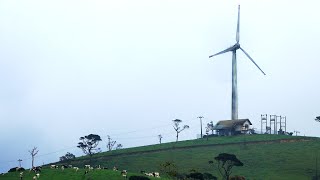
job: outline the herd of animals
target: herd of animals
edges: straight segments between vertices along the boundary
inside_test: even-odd
[[[67,168],[72,169],[74,169],[75,172],[78,172],[80,168],[70,165],[61,165],[60,168],[59,167],[58,165],[50,165],[50,167],[51,169],[61,169],[61,171],[65,171],[63,170]],[[89,174],[89,172],[95,169],[98,170],[105,169],[109,169],[106,167],[102,167],[99,165],[93,167],[90,165],[84,165],[85,173],[84,171],[85,176],[87,174]],[[30,168],[29,172],[33,172],[32,171],[36,174],[33,176],[33,180],[38,180],[40,177],[41,170],[42,168],[41,166],[37,166],[37,167]],[[141,171],[141,173],[147,176],[152,177],[160,178],[160,173],[158,172],[152,172],[148,173],[143,171]],[[20,180],[23,180],[24,173],[23,168],[16,167],[16,171],[21,171],[19,175],[20,175]],[[126,179],[127,179],[127,170],[123,170],[121,171],[120,172],[120,176],[121,176]],[[112,171],[118,171],[118,169],[117,167],[113,167]],[[4,175],[6,173],[1,173],[1,175]]]

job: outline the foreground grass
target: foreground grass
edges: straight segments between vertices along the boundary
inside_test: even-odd
[[[60,169],[43,169],[42,171],[39,179],[44,180],[121,180],[125,179],[121,176],[119,171],[105,170],[94,170],[85,175],[85,170],[80,168],[78,172],[72,169],[66,169],[63,171]],[[0,176],[0,180],[16,180],[20,179],[19,172],[11,172]],[[32,180],[33,176],[35,176],[34,172],[25,171],[24,173],[23,180]],[[154,179],[161,180],[167,180],[164,178],[151,178],[149,179],[156,180]],[[139,175],[141,174],[128,173],[128,177],[134,175]]]

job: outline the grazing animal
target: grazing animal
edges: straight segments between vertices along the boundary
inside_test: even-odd
[[[86,170],[87,167],[89,170],[90,166],[91,165],[86,165],[84,166]]]
[[[86,170],[84,174],[85,175],[89,173],[90,172]]]
[[[69,169],[70,168],[74,167],[72,165],[68,165]]]
[[[36,175],[38,179],[40,176],[40,174],[38,173]]]
[[[33,176],[33,180],[37,180],[37,176]]]
[[[23,178],[23,172],[20,172],[20,180],[24,179]]]
[[[30,169],[30,171],[34,171],[34,173],[40,173],[41,171],[41,166],[36,166],[38,167],[34,167]]]
[[[55,165],[51,165],[50,168],[53,169],[58,167]]]
[[[113,168],[113,171],[118,171],[118,169],[115,165]]]
[[[158,172],[153,172],[154,177],[160,178],[160,173]]]
[[[64,171],[64,166],[61,166],[61,170]]]
[[[122,170],[120,174],[126,179],[127,179],[127,170]]]
[[[76,172],[80,169],[77,167],[73,167],[73,170],[74,168]]]

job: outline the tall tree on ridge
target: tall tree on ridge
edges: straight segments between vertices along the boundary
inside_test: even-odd
[[[190,128],[189,127],[188,125],[184,125],[181,129],[180,124],[181,122],[183,121],[179,119],[175,119],[173,120],[174,126],[173,127],[176,132],[176,143],[178,141],[179,133],[186,129]]]

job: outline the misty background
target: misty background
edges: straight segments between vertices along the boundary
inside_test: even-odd
[[[40,150],[35,160],[35,166],[57,161],[68,151],[78,156],[83,155],[82,151],[76,147],[80,137],[93,133],[102,137],[99,147],[106,152],[106,142],[108,134],[125,148],[159,143],[157,135],[162,134],[162,142],[170,142],[175,140],[175,132],[172,126],[172,119],[180,119],[191,127],[180,134],[179,140],[195,139],[200,132],[200,124],[198,116],[204,116],[203,125],[231,118],[231,61],[232,53],[227,53],[210,59],[207,57],[235,44],[237,13],[237,1],[171,1],[167,0],[163,1],[87,1],[59,0],[50,2],[37,0],[24,1],[2,0],[0,4],[0,85],[0,172],[6,172],[9,168],[18,166],[18,159],[22,159],[22,167],[31,167],[31,155],[27,152],[35,146]],[[319,124],[313,120],[319,115],[319,86],[318,75],[319,63],[320,21],[319,2],[315,0],[303,1],[266,1],[242,0],[241,4],[240,27],[240,44],[244,48],[267,75],[263,75],[241,51],[237,53],[238,67],[239,118],[248,118],[253,123],[253,127],[260,131],[260,114],[275,114],[287,117],[287,131],[292,132],[297,129],[302,136],[319,136]]]

